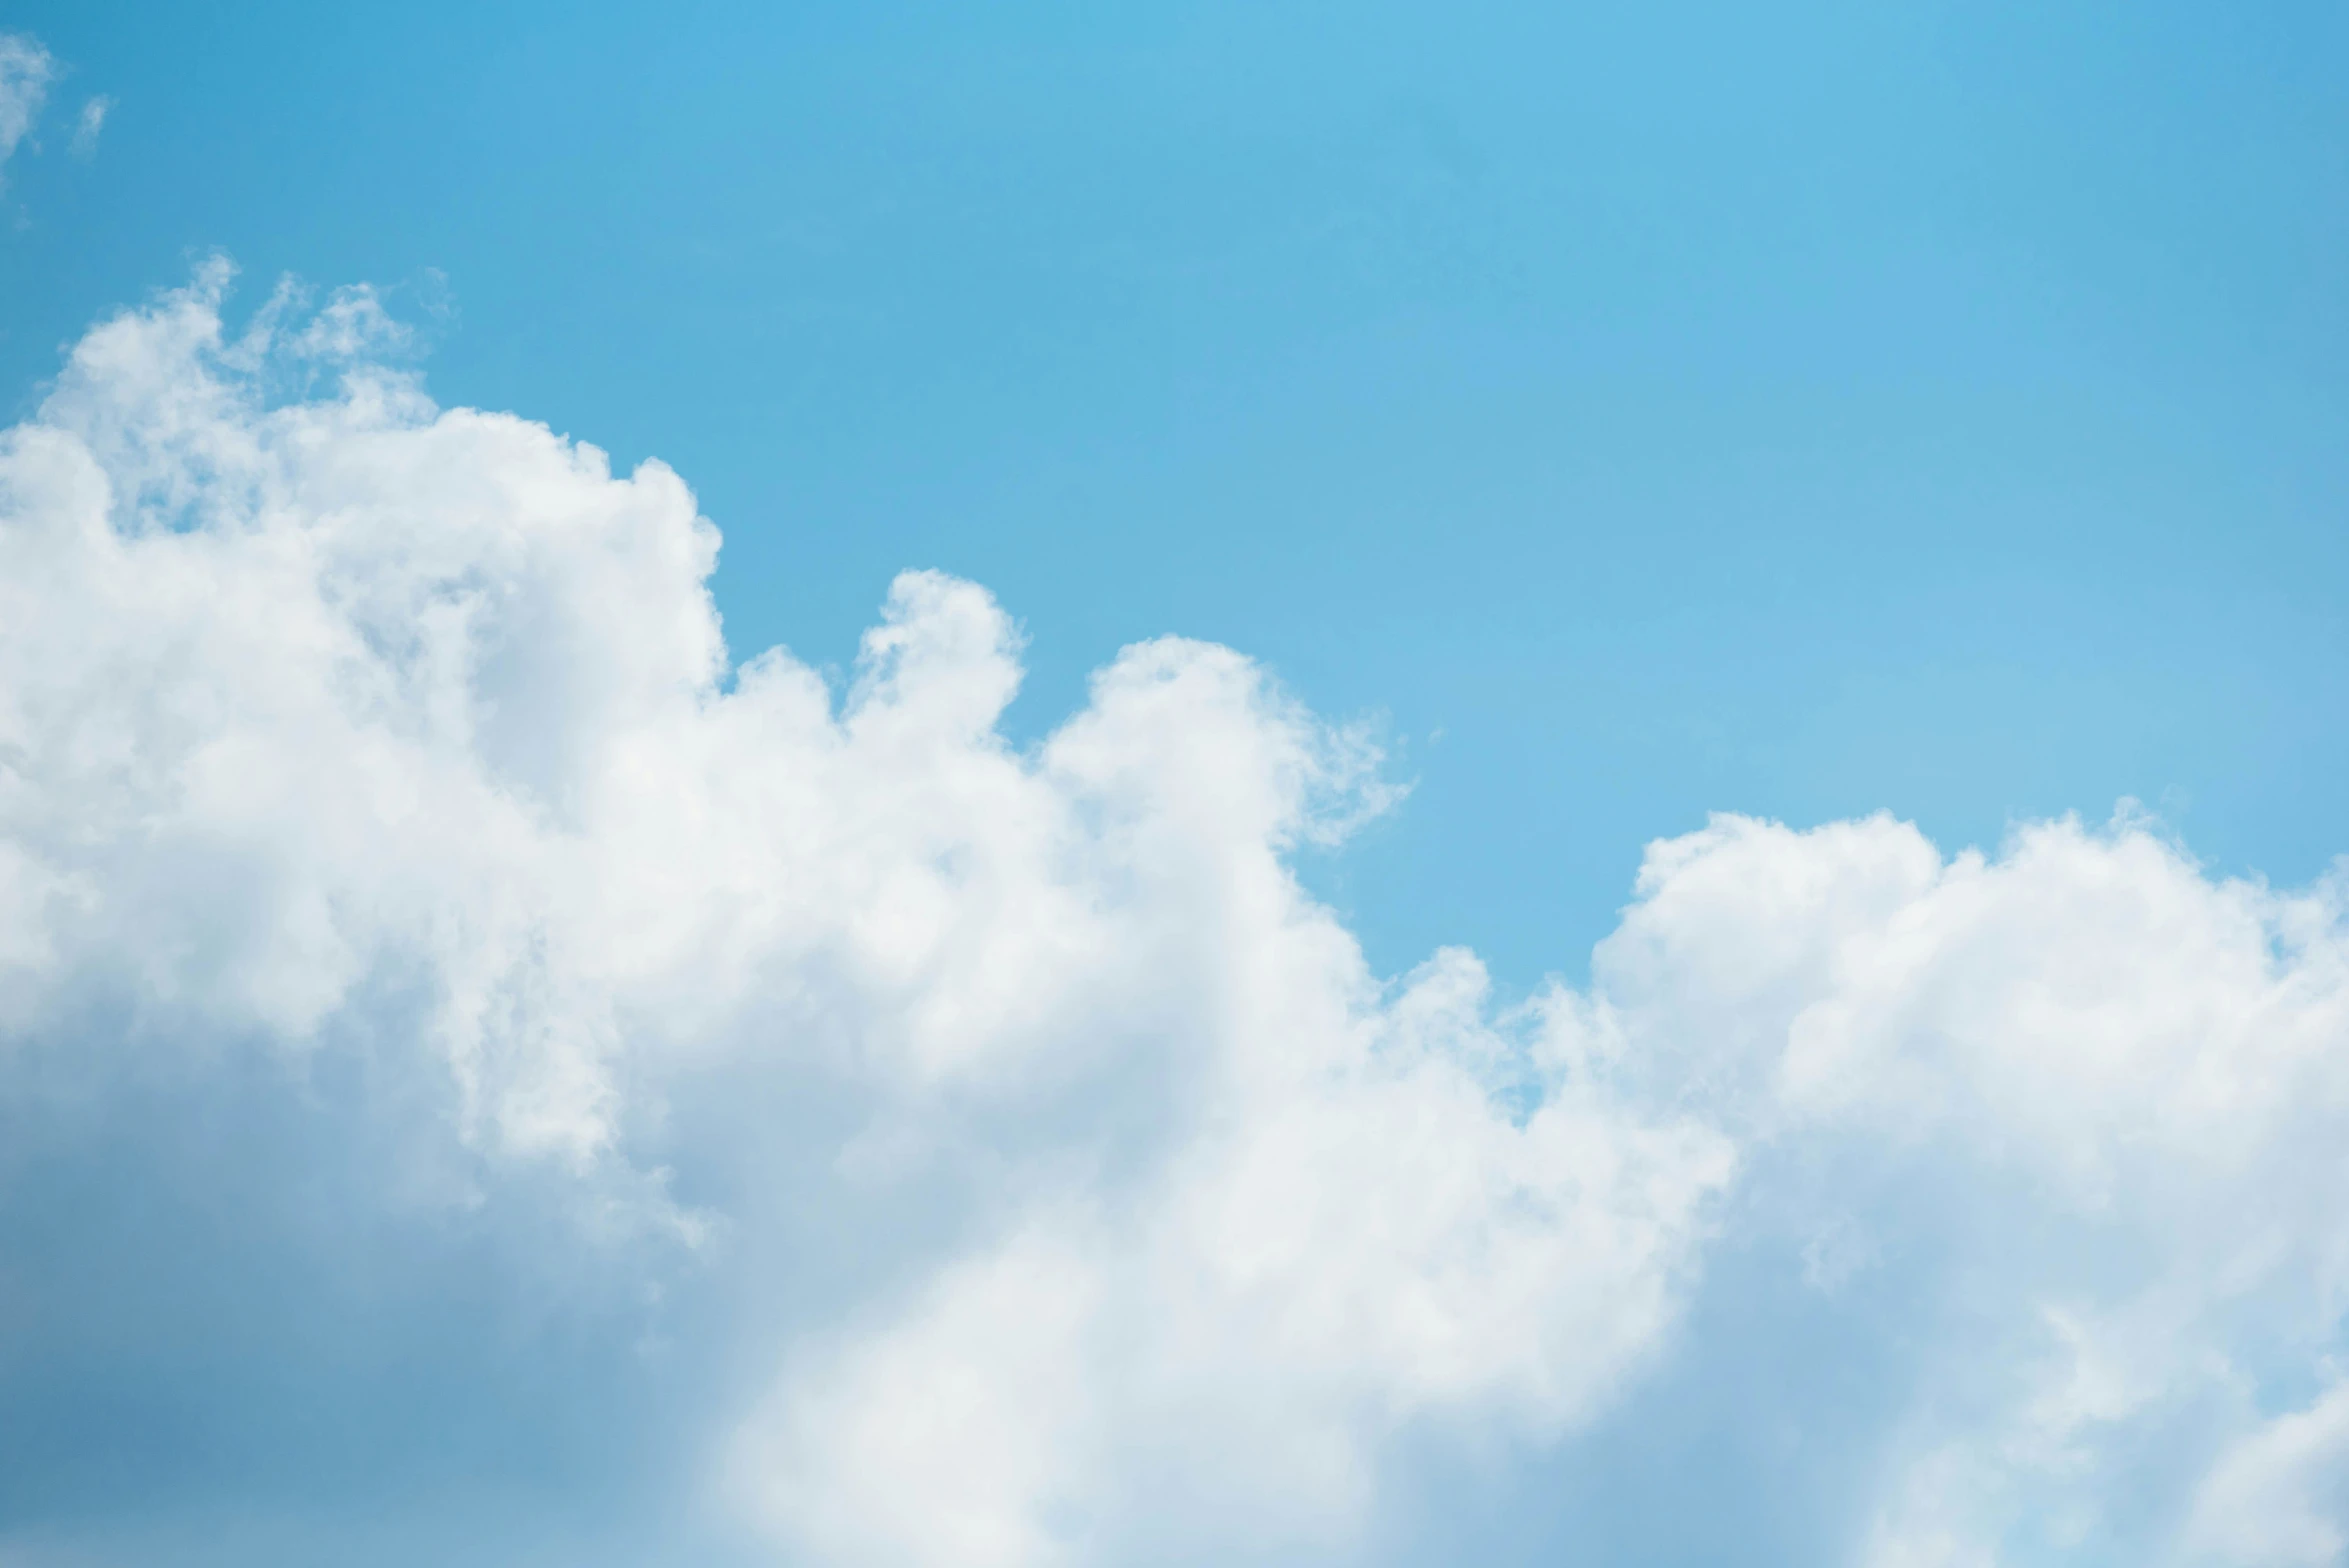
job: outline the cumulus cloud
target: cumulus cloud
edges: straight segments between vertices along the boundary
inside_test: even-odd
[[[1600,953],[1600,985],[1624,1051],[1702,1102],[1752,1150],[1753,1180],[1793,1227],[1819,1223],[1818,1205],[1903,1255],[1905,1309],[1934,1324],[1864,1557],[1878,1563],[2003,1561],[2120,1537],[2145,1561],[2166,1555],[2178,1524],[2164,1490],[2213,1464],[2218,1433],[2245,1430],[2299,1399],[2337,1340],[2349,1231],[2340,1221],[2349,1181],[2339,1133],[2349,1118],[2349,959],[2341,879],[2297,895],[2209,877],[2147,824],[2125,815],[2103,833],[2062,822],[2025,827],[1995,860],[1970,852],[1945,861],[1915,830],[1883,818],[1801,833],[1733,818],[1651,852],[1637,905]]]
[[[721,1204],[672,1193],[662,1170],[682,1167],[699,1195],[749,1185],[778,1129],[715,1125],[724,1106],[817,1084],[844,1098],[846,1131],[795,1200],[880,1212],[916,1193],[933,1247],[882,1250],[864,1295],[832,1317],[774,1318],[772,1386],[744,1404],[722,1460],[751,1515],[847,1560],[1030,1560],[1144,1528],[1155,1507],[1130,1489],[1146,1449],[1276,1529],[1325,1530],[1359,1503],[1381,1431],[1428,1412],[1490,1409],[1535,1431],[1583,1418],[1659,1337],[1729,1154],[1716,1135],[1618,1106],[1598,1082],[1532,1068],[1540,1022],[1492,1017],[1473,961],[1449,955],[1400,989],[1378,985],[1345,932],[1298,889],[1284,851],[1358,812],[1377,786],[1360,739],[1316,724],[1232,652],[1173,640],[1133,647],[1096,680],[1090,705],[1034,753],[1015,752],[995,727],[1019,680],[1013,626],[983,590],[928,573],[901,578],[843,696],[779,650],[731,672],[704,587],[718,541],[677,476],[655,462],[616,478],[600,453],[511,417],[441,410],[371,358],[391,331],[364,290],[306,316],[283,294],[241,335],[222,328],[218,265],[190,288],[94,330],[0,458],[6,879],[7,1029],[27,1054],[103,1027],[128,1072],[160,1053],[266,1051],[297,1067],[364,1037],[379,1077],[446,1107],[475,1190],[541,1166],[567,1173],[595,1214],[754,1273],[772,1232],[774,1193]]]
[[[26,35],[0,33],[0,169],[4,166],[30,130],[46,100],[48,89],[56,74],[55,60],[38,41]]]
[[[184,1518],[189,1495],[266,1519],[298,1499],[474,1496],[489,1479],[633,1497],[634,1554],[931,1566],[1354,1555],[1430,1447],[1571,1460],[1677,1375],[1724,1426],[1802,1423],[1742,1401],[1740,1366],[1787,1366],[1792,1389],[1864,1355],[1878,1385],[1817,1538],[1855,1564],[2000,1562],[2093,1548],[2144,1562],[2338,1562],[2343,1406],[2332,1367],[2349,1256],[2349,942],[2340,880],[2293,893],[2209,876],[2146,820],[2028,825],[1996,853],[1947,855],[1889,818],[1798,831],[1733,816],[1654,847],[1589,983],[1505,1006],[1465,951],[1386,980],[1291,872],[1292,854],[1391,803],[1364,738],[1306,714],[1244,656],[1175,638],[1127,648],[1047,740],[1019,749],[998,728],[1020,678],[1017,628],[982,588],[927,572],[899,578],[844,687],[782,649],[733,663],[706,590],[719,540],[680,478],[655,461],[615,476],[602,453],[516,417],[433,405],[372,292],[280,293],[232,331],[222,267],[86,336],[36,415],[0,439],[0,1327],[0,1399],[189,1435],[152,1453],[93,1441],[0,1451],[0,1510],[88,1558],[126,1517]]]

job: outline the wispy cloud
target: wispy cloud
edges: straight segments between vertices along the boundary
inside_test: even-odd
[[[95,154],[99,137],[114,102],[110,96],[98,95],[86,101],[76,118],[70,148],[74,156],[87,160]]]
[[[55,60],[37,40],[25,35],[0,33],[0,169],[4,166],[34,125],[56,73]]]

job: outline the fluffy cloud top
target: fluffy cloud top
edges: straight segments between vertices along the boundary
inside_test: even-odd
[[[1947,856],[1887,818],[1800,832],[1734,817],[1656,847],[1590,985],[1500,1008],[1466,952],[1382,981],[1288,860],[1388,802],[1362,737],[1304,714],[1241,655],[1171,638],[1126,649],[1049,740],[1022,751],[997,726],[1020,681],[1016,628],[981,588],[926,572],[899,578],[844,690],[780,649],[732,665],[706,590],[718,537],[665,466],[615,477],[602,453],[515,417],[435,407],[393,360],[400,335],[364,289],[311,309],[286,291],[231,334],[224,267],[85,338],[37,415],[0,439],[0,1118],[0,1397],[36,1414],[92,1405],[188,1435],[153,1452],[95,1439],[14,1452],[17,1549],[140,1558],[315,1496],[454,1498],[471,1428],[541,1487],[633,1486],[646,1514],[755,1559],[929,1566],[1368,1555],[1429,1447],[1538,1457],[1605,1440],[1673,1367],[1736,1425],[1802,1420],[1740,1403],[1730,1367],[1837,1338],[1883,1369],[1870,1419],[1836,1437],[1864,1482],[1816,1532],[1853,1563],[2341,1561],[2344,1399],[2333,1369],[2349,1250],[2349,943],[2340,884],[2289,894],[2209,877],[2143,821],[2029,826],[1996,856]],[[1806,1330],[1705,1331],[1759,1278],[1787,1282]],[[131,1513],[162,1533],[106,1546]]]

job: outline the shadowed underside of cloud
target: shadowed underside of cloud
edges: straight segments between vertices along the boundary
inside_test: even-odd
[[[2349,1413],[2333,1364],[2349,1263],[2349,943],[2339,882],[2292,894],[2210,877],[2144,821],[2027,826],[1997,856],[1947,856],[1885,817],[1800,832],[1736,817],[1655,847],[1590,985],[1499,1008],[1466,952],[1385,982],[1289,872],[1291,854],[1390,804],[1364,738],[1303,713],[1241,655],[1172,639],[1126,649],[1048,741],[1017,751],[997,728],[1020,679],[1015,628],[981,588],[928,573],[899,578],[844,690],[779,649],[732,667],[706,589],[718,537],[665,466],[614,477],[601,453],[515,417],[435,408],[397,362],[400,335],[362,288],[311,309],[284,291],[232,334],[218,267],[84,339],[37,416],[0,438],[0,1404],[0,1545],[29,1561],[256,1561],[365,1529],[394,1561],[764,1560],[951,1565],[1378,1557],[1430,1452],[1533,1468],[1580,1465],[1670,1394],[1702,1429],[1794,1432],[1824,1490],[1798,1535],[1852,1563],[2341,1561]],[[1689,1469],[1673,1507],[1735,1506],[1722,1477]],[[1865,1399],[1831,1395],[1848,1364],[1870,1368]]]

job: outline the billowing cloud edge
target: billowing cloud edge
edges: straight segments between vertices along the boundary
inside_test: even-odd
[[[1781,1261],[1827,1319],[1897,1315],[1902,1397],[1868,1436],[1875,1489],[1847,1521],[1849,1556],[1873,1564],[1989,1562],[2117,1539],[2144,1561],[2331,1562],[2342,1548],[2335,1433],[2349,959],[2340,876],[2298,892],[2209,876],[2143,818],[2024,825],[1997,853],[1948,856],[1890,817],[1798,831],[1733,815],[1654,847],[1589,983],[1497,1009],[1481,966],[1458,950],[1385,983],[1286,858],[1387,803],[1362,736],[1321,724],[1230,650],[1170,638],[1124,650],[1073,718],[1026,750],[998,728],[1020,676],[1014,627],[983,589],[929,572],[899,578],[843,692],[781,649],[732,667],[706,587],[719,542],[680,478],[655,461],[619,477],[599,451],[521,419],[431,403],[374,293],[280,291],[232,333],[219,265],[78,344],[41,411],[0,440],[0,1056],[18,1107],[201,1079],[247,1059],[298,1079],[351,1056],[369,1063],[357,1116],[403,1129],[342,1192],[436,1222],[559,1191],[563,1242],[534,1230],[525,1275],[575,1252],[652,1292],[700,1293],[709,1392],[681,1420],[706,1506],[821,1561],[969,1565],[1344,1549],[1377,1509],[1385,1456],[1412,1431],[1493,1432],[1534,1448],[1620,1413],[1657,1360],[1772,1351],[1676,1334],[1723,1248]],[[27,1313],[19,1367],[73,1303]]]

